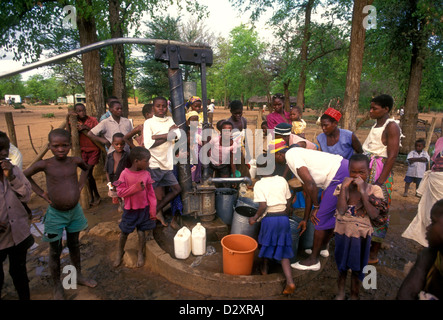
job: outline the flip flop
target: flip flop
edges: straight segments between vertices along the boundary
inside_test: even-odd
[[[379,260],[378,258],[374,260],[368,260],[368,264],[369,264],[373,265],[378,264]]]

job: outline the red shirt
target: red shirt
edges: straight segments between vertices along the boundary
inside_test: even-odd
[[[94,144],[85,134],[81,133],[79,135],[79,142],[81,150],[81,151],[88,152],[99,150],[99,147]],[[77,120],[80,125],[84,125],[88,127],[90,129],[89,130],[96,126],[98,123],[97,119],[94,117],[87,116],[86,120],[83,123],[81,120]]]

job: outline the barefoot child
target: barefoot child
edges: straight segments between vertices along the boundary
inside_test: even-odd
[[[371,236],[373,232],[372,225],[377,225],[382,224],[385,216],[387,204],[383,202],[383,193],[380,187],[376,185],[371,185],[366,182],[369,174],[369,159],[364,155],[360,154],[352,155],[349,161],[349,177],[344,178],[342,185],[339,185],[333,194],[338,196],[336,213],[335,238],[335,258],[339,272],[337,301],[345,299],[345,285],[348,269],[352,270],[351,283],[351,299],[355,300],[359,299],[359,287],[364,275],[362,270],[368,263],[371,240]]]
[[[131,165],[122,172],[119,179],[114,183],[117,187],[117,192],[118,196],[124,198],[124,209],[121,221],[119,225],[121,232],[118,245],[117,258],[114,264],[115,268],[120,265],[124,254],[124,248],[129,234],[136,228],[139,240],[137,267],[143,266],[145,259],[145,246],[146,240],[153,240],[152,231],[155,227],[157,201],[153,187],[152,188],[153,181],[148,170],[149,166],[150,151],[143,147],[136,147],[131,150],[129,157]],[[145,231],[149,231],[147,237]]]
[[[80,193],[86,179],[88,167],[80,157],[67,157],[71,147],[70,133],[63,129],[54,129],[49,134],[49,147],[54,157],[39,161],[23,172],[31,184],[33,191],[48,202],[49,206],[44,217],[44,235],[43,240],[49,242],[49,267],[54,286],[54,299],[64,299],[64,292],[60,276],[60,256],[62,249],[62,240],[63,230],[66,229],[67,235],[67,245],[72,263],[76,269],[78,284],[94,287],[98,284],[94,280],[86,279],[81,273],[79,232],[87,228],[88,224],[81,207],[79,203]],[[46,179],[46,185],[47,191],[43,191],[31,177],[40,172],[44,172]],[[77,167],[83,169],[79,180],[77,176]]]
[[[115,133],[112,138],[112,146],[114,150],[107,155],[105,166],[107,181],[109,187],[109,191],[108,195],[113,199],[113,204],[119,204],[118,208],[119,212],[123,212],[122,204],[122,200],[117,196],[115,187],[113,183],[118,180],[122,171],[127,167],[128,157],[129,153],[125,151],[125,146],[126,146],[123,133]]]
[[[149,166],[152,179],[155,181],[153,185],[157,200],[157,212],[156,217],[164,227],[168,225],[165,220],[163,214],[163,208],[175,198],[181,192],[181,188],[173,172],[174,158],[174,152],[173,147],[174,141],[168,137],[175,137],[180,140],[181,134],[172,118],[166,115],[168,102],[164,97],[156,97],[153,101],[153,107],[154,116],[146,120],[143,127],[144,145],[151,153],[151,159]],[[165,193],[165,187],[171,187],[171,192]],[[178,216],[174,216],[173,222],[175,225]]]
[[[417,190],[420,184],[426,170],[428,162],[430,161],[430,157],[426,150],[424,150],[425,146],[425,141],[422,139],[418,139],[415,143],[415,150],[409,152],[407,156],[408,168],[404,179],[405,185],[403,197],[407,197],[410,184],[413,182],[415,183],[415,190]]]
[[[90,200],[90,205],[94,206],[99,204],[101,200],[93,173],[94,167],[99,162],[100,156],[100,149],[87,135],[88,132],[98,124],[98,122],[96,118],[87,115],[85,105],[81,103],[78,103],[74,105],[73,115],[77,115],[78,124],[77,122],[77,128],[79,132],[79,142],[82,158],[89,167],[88,174],[88,181]],[[68,132],[71,132],[71,127],[69,121],[70,111],[67,116],[66,123],[67,123],[66,128]]]
[[[294,254],[292,248],[292,239],[289,221],[290,205],[290,201],[291,195],[287,181],[280,176],[263,175],[261,179],[254,185],[254,202],[260,203],[257,212],[254,216],[249,218],[249,224],[252,225],[265,214],[267,215],[261,220],[261,225],[258,240],[261,247],[258,257],[265,259],[263,261],[262,274],[267,274],[268,264],[268,259],[273,259],[280,260],[286,280],[286,286],[282,294],[292,294],[295,290],[295,286],[292,275],[292,270],[290,264],[290,260]],[[262,155],[257,158],[257,167],[266,167]]]

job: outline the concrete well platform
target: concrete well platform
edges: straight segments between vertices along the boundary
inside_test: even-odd
[[[177,231],[169,227],[158,226],[154,232],[154,240],[147,242],[146,251],[146,262],[153,270],[173,283],[190,290],[209,296],[228,299],[239,298],[249,299],[254,298],[264,299],[281,295],[285,285],[285,279],[279,263],[275,263],[270,268],[268,275],[260,275],[259,268],[258,249],[256,250],[252,274],[245,276],[223,274],[223,251],[220,241],[225,235],[229,234],[229,226],[225,225],[217,216],[215,220],[208,222],[203,222],[188,216],[182,218],[182,225],[187,226],[191,231],[197,222],[201,222],[206,229],[207,237],[207,246],[213,246],[216,250],[215,254],[197,257],[191,254],[186,260],[175,259],[174,248],[174,237]],[[303,286],[319,275],[328,259],[320,257],[322,268],[318,271],[301,271],[292,269],[293,278],[297,288]],[[302,259],[307,255],[300,251],[297,259]]]

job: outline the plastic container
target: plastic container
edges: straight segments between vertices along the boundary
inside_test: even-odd
[[[252,273],[252,269],[254,260],[255,250],[257,249],[258,245],[257,241],[250,237],[245,235],[237,234],[231,234],[222,238],[221,243],[223,250],[223,273],[233,275],[249,275]]]
[[[238,198],[234,213],[232,219],[231,234],[241,234],[249,236],[255,239],[257,239],[260,227],[260,223],[256,223],[253,225],[249,225],[249,218],[255,215],[258,209],[258,203],[254,202],[252,199],[240,197]]]
[[[197,256],[200,255],[204,255],[206,251],[206,229],[202,226],[200,222],[198,222],[194,228],[193,227],[191,236],[192,248],[192,254]]]
[[[174,237],[174,249],[175,257],[178,259],[187,259],[189,256],[191,252],[192,245],[191,238],[191,232],[188,228],[184,226],[178,231]]]
[[[216,215],[226,224],[231,226],[233,216],[234,206],[237,200],[238,194],[236,189],[230,188],[217,188],[215,191],[215,201]]]

